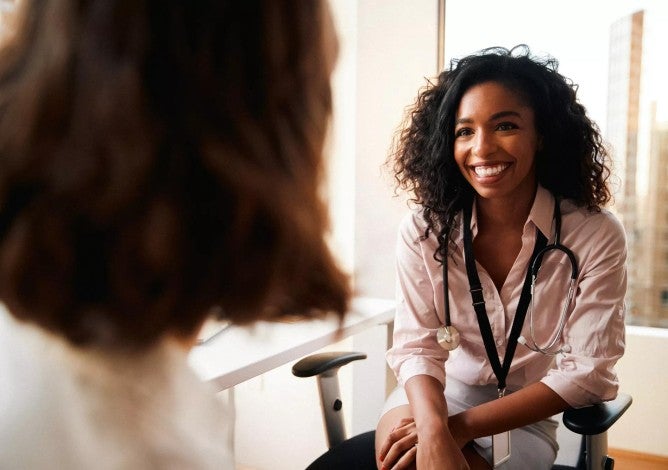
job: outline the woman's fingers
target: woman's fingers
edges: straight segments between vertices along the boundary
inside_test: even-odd
[[[415,458],[415,445],[417,442],[417,434],[413,425],[411,431],[406,433],[407,427],[403,427],[394,431],[388,438],[388,442],[392,439],[391,444],[383,459],[383,467],[387,469],[404,468],[410,463],[414,462]],[[401,462],[403,466],[397,466]],[[399,437],[402,433],[404,437]]]
[[[414,443],[408,450],[404,452],[402,456],[397,460],[396,464],[392,467],[387,467],[393,470],[403,470],[414,469],[416,464],[417,447]]]
[[[414,424],[414,419],[412,418],[402,418],[399,422],[396,428],[401,427],[408,425]]]
[[[413,443],[417,442],[417,435],[415,425],[413,419],[401,419],[387,437],[380,449],[379,455],[381,460],[385,461],[390,450],[395,443],[408,436],[414,434],[414,439]]]

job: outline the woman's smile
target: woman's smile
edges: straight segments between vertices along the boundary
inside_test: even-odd
[[[471,167],[474,172],[478,178],[488,178],[497,176],[501,174],[506,169],[511,166],[511,163],[505,162],[504,163],[492,164],[472,165]]]

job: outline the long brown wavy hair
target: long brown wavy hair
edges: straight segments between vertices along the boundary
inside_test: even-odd
[[[0,297],[13,315],[64,336],[76,345],[145,348],[166,334],[191,336],[213,310],[236,324],[292,316],[310,317],[333,311],[342,317],[348,305],[349,285],[322,239],[329,220],[319,190],[323,174],[323,145],[332,108],[330,81],[336,42],[325,2],[312,0],[24,0],[12,33],[0,52]]]
[[[611,195],[607,183],[610,172],[608,165],[609,157],[598,127],[587,115],[585,107],[577,100],[577,86],[557,72],[558,62],[553,58],[542,59],[532,56],[528,47],[521,45],[510,50],[503,48],[491,48],[451,62],[449,69],[442,72],[434,83],[430,83],[420,91],[416,102],[408,114],[406,124],[396,137],[393,151],[388,162],[392,166],[398,187],[412,193],[412,201],[420,206],[427,225],[424,238],[434,231],[440,244],[434,256],[439,262],[446,255],[455,216],[473,196],[474,191],[462,175],[454,159],[454,120],[462,97],[471,87],[484,82],[497,82],[521,96],[533,110],[537,131],[542,139],[542,149],[536,154],[536,170],[538,182],[556,197],[570,199],[577,205],[595,211],[610,201]]]

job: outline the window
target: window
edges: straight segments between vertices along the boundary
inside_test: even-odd
[[[628,264],[627,323],[651,326],[668,326],[668,294],[664,287],[668,284],[668,247],[664,242],[668,236],[668,188],[661,177],[668,165],[668,75],[662,49],[668,42],[668,2],[660,0],[568,0],[550,3],[521,0],[494,3],[481,0],[447,0],[445,46],[446,63],[450,60],[489,46],[511,47],[521,43],[529,45],[534,54],[555,56],[560,62],[560,72],[579,85],[579,97],[613,149],[613,176],[611,180],[615,201],[612,207],[626,228],[628,244]]]

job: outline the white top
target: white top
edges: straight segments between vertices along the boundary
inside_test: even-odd
[[[562,200],[562,244],[573,251],[579,267],[575,297],[568,307],[565,327],[557,344],[569,346],[569,351],[554,358],[534,352],[518,344],[507,380],[508,389],[515,390],[541,380],[572,406],[581,406],[614,398],[619,387],[614,365],[624,352],[624,298],[626,290],[626,242],[623,227],[609,211],[591,212]],[[433,231],[427,239],[421,240],[426,226],[419,211],[409,215],[401,224],[397,249],[398,289],[393,348],[388,353],[388,360],[402,384],[414,375],[429,374],[445,384],[447,374],[469,385],[497,384],[486,353],[473,307],[465,268],[462,231],[456,232],[454,238],[457,248],[449,262],[450,319],[462,336],[457,354],[450,355],[437,344],[436,329],[443,324],[444,302],[442,267],[433,257],[438,244]],[[523,232],[521,249],[500,291],[482,266],[477,265],[486,307],[499,356],[503,359],[520,295],[535,242],[537,228],[547,237],[550,243],[554,240],[553,197],[546,189],[539,187]],[[571,271],[567,256],[559,252],[552,251],[544,257],[536,286],[533,317],[536,343],[546,345],[556,332],[563,304],[566,299]],[[529,312],[521,334],[531,341]],[[471,223],[473,238],[478,234],[475,207]]]
[[[231,414],[216,397],[209,385],[201,382],[187,365],[187,351],[168,341],[141,355],[122,355],[80,350],[70,346],[64,341],[37,328],[18,323],[0,305],[0,469],[26,469],[234,469],[231,447]]]

